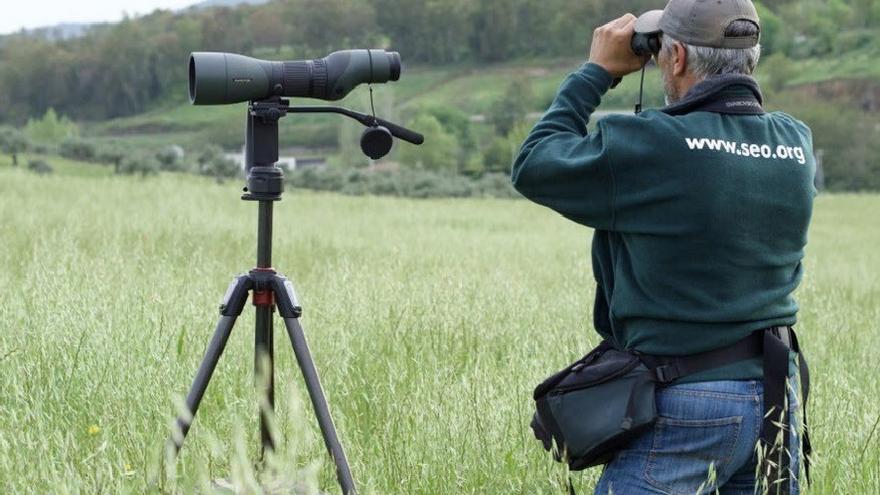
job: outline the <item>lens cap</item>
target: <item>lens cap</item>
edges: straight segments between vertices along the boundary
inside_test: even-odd
[[[386,156],[392,148],[393,140],[392,136],[389,130],[381,126],[376,126],[365,129],[361,137],[361,148],[364,154],[371,159],[376,160]]]

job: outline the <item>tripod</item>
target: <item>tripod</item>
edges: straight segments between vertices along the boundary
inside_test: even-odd
[[[278,160],[278,120],[292,110],[286,101],[276,97],[266,100],[251,102],[248,107],[245,155],[248,182],[242,200],[258,201],[257,266],[245,274],[237,276],[229,286],[220,306],[220,318],[186,399],[186,405],[190,414],[178,417],[176,422],[180,435],[172,435],[167,442],[175,454],[179,451],[188,432],[218,361],[225,347],[237,318],[241,313],[247,300],[249,292],[253,292],[252,302],[256,308],[255,341],[255,373],[258,378],[257,383],[265,384],[264,392],[268,402],[268,410],[261,408],[260,423],[262,453],[274,449],[274,441],[268,426],[268,414],[274,410],[274,350],[272,314],[276,306],[284,322],[313,407],[327,449],[335,464],[337,478],[344,495],[356,494],[355,486],[343,448],[338,438],[322,387],[299,320],[302,313],[292,283],[272,268],[272,228],[273,202],[281,199],[283,188],[283,171],[275,165]]]

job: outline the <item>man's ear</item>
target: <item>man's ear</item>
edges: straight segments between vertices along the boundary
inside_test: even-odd
[[[685,75],[687,71],[687,49],[680,43],[676,43],[673,45],[672,62],[672,71],[673,75],[681,77]]]

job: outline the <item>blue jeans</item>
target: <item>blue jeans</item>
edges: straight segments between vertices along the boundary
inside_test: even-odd
[[[691,382],[659,389],[656,396],[659,418],[653,429],[636,439],[617,455],[606,467],[595,490],[596,495],[628,495],[649,494],[686,495],[718,493],[722,495],[750,495],[761,492],[756,482],[757,448],[761,432],[763,415],[763,385],[760,380]],[[791,461],[792,478],[791,495],[800,493],[797,481],[799,437],[793,441]],[[793,425],[795,425],[796,395],[789,392]]]

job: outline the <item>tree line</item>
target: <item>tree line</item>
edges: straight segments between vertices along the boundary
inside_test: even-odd
[[[342,47],[386,47],[400,51],[406,64],[488,63],[512,59],[586,55],[591,29],[627,11],[638,13],[658,6],[657,0],[350,0],[277,0],[263,5],[175,12],[159,10],[141,17],[126,19],[114,25],[96,27],[81,38],[53,42],[36,35],[19,34],[0,37],[0,122],[23,123],[29,116],[43,115],[49,107],[75,120],[97,120],[136,114],[168,99],[178,99],[186,77],[186,55],[193,50],[227,51],[267,56],[280,55],[293,58],[319,57]],[[827,55],[874,39],[880,11],[880,0],[810,0],[790,1],[766,0],[760,8],[765,19],[763,41],[768,53],[781,50],[794,58]]]

